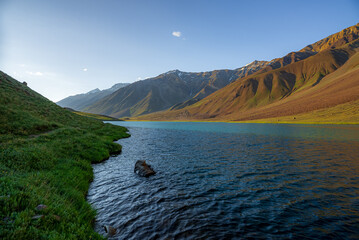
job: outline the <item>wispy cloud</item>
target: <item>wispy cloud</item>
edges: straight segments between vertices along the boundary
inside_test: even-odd
[[[173,30],[172,35],[176,37],[181,37],[182,33],[179,31],[174,31]]]
[[[87,68],[83,68],[83,71],[86,72],[89,70]]]
[[[26,75],[27,74],[31,76],[42,76],[45,74],[41,72],[36,72],[26,71]]]

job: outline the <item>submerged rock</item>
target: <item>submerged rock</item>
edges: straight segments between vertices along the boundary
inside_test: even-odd
[[[105,231],[108,235],[109,236],[114,236],[116,234],[117,230],[117,229],[111,226],[106,225],[108,226],[103,226]]]
[[[156,173],[151,167],[150,165],[146,164],[146,161],[142,160],[138,160],[135,165],[134,172],[140,176],[143,177],[148,177],[152,175],[155,175]]]

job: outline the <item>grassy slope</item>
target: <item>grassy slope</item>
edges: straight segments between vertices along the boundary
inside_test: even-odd
[[[359,124],[359,101],[353,101],[346,103],[337,105],[333,107],[316,110],[310,112],[287,116],[268,118],[260,119],[256,120],[238,121],[230,121],[233,122],[246,122],[251,123],[249,122],[258,123],[291,123],[295,124],[299,123],[310,124],[315,124],[319,123],[326,124]]]
[[[357,104],[359,99],[359,53],[356,53],[353,57],[348,60],[341,68],[323,78],[319,84],[305,91],[300,91],[281,101],[256,109],[247,112],[246,115],[241,116],[243,120],[276,118],[280,121],[300,122],[327,122],[340,123],[344,122],[359,123],[359,105]]]
[[[188,100],[193,97],[187,84],[190,84],[194,94],[200,94],[207,95],[224,86],[229,82],[223,78],[229,79],[233,73],[233,71],[224,70],[220,71],[216,71],[200,73],[186,73],[188,83],[180,78],[176,72],[166,74],[162,74],[156,77],[136,82],[126,87],[121,89],[110,95],[102,99],[88,107],[83,111],[94,113],[109,115],[115,117],[122,117],[137,116],[169,108],[174,105]],[[218,74],[224,76],[219,80],[217,79],[213,80],[213,76]]]
[[[81,116],[88,117],[90,118],[99,120],[104,121],[119,121],[119,119],[118,118],[114,118],[109,116],[96,114],[83,112],[77,111],[73,111],[73,113],[74,113]]]
[[[128,136],[126,129],[79,116],[61,108],[12,78],[0,72],[0,239],[98,239],[102,238],[92,228],[95,212],[85,199],[89,184],[93,178],[91,162],[99,162],[109,157],[111,153],[117,153],[121,151],[121,146],[112,142],[116,139]],[[39,212],[34,209],[38,204],[46,204],[48,208]],[[39,219],[31,219],[36,215],[44,215]]]

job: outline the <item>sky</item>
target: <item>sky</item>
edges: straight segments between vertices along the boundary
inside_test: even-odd
[[[53,101],[58,101],[68,96],[86,92],[96,88],[106,89],[117,83],[130,83],[152,77],[171,70],[177,69],[188,72],[200,72],[221,69],[236,69],[255,60],[269,60],[283,56],[292,51],[296,51],[310,44],[359,22],[359,1],[353,0],[309,0],[287,1],[246,0],[80,0],[0,0],[0,70],[20,81],[26,81],[31,88]]]

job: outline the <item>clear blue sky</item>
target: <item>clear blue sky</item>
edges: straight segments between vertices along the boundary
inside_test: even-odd
[[[0,0],[0,69],[19,80],[28,82],[29,86],[51,100],[57,101],[67,96],[88,91],[97,88],[108,88],[119,82],[132,82],[148,77],[152,77],[173,69],[196,72],[220,69],[232,69],[240,67],[254,60],[270,60],[301,48],[320,39],[359,22],[359,1],[353,0],[268,1],[250,0],[245,1],[235,0],[88,0]]]

